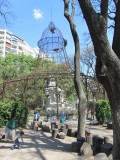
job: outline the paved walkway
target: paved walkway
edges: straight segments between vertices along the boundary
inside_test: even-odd
[[[0,159],[3,160],[76,160],[80,158],[77,153],[71,152],[71,143],[74,141],[76,141],[76,138],[72,137],[67,137],[64,139],[51,138],[51,133],[40,132],[42,131],[35,132],[31,130],[27,129],[24,130],[25,134],[24,137],[24,141],[21,149],[17,149],[11,150],[10,148],[13,143],[12,141],[8,141],[2,140],[4,141],[0,142]],[[89,121],[87,121],[87,125],[91,130],[92,134],[97,134],[104,135],[102,136],[108,135],[112,137],[112,130],[108,130],[103,127],[99,126],[95,126],[89,125]],[[73,124],[73,127],[77,126],[77,121],[70,121],[68,122]],[[43,122],[46,123],[48,122]]]
[[[2,144],[0,141],[0,159],[3,160],[42,160],[70,160],[77,159],[78,157],[77,153],[75,153],[71,152],[71,143],[76,140],[75,138],[67,137],[65,139],[61,140],[54,138],[51,137],[51,133],[46,133],[29,131],[30,130],[25,130],[24,141],[21,149],[17,149],[11,150],[10,148],[13,143],[12,141],[2,141]]]

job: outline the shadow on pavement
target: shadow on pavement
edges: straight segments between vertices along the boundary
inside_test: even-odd
[[[24,136],[26,140],[28,138],[32,141],[30,142],[24,142],[24,148],[33,148],[31,147],[39,148],[43,148],[45,149],[58,151],[71,152],[71,145],[72,144],[68,143],[69,144],[61,142],[59,139],[53,138],[52,138],[50,134],[49,136],[47,135],[43,132],[39,133],[41,132],[37,132],[38,135],[33,135],[35,134],[31,135],[26,135]]]

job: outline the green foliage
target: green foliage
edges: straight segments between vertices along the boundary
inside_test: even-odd
[[[9,102],[7,105],[7,103],[3,103],[3,105],[0,101],[0,126],[2,126],[6,124],[8,118],[11,116],[12,108]]]
[[[4,95],[2,95],[1,100],[4,101],[8,101],[8,102],[12,100],[15,101],[20,101],[24,103],[27,107],[31,107],[35,108],[42,104],[44,99],[45,99],[45,96],[43,88],[44,84],[44,80],[39,77],[39,76],[34,77],[31,79],[27,79],[27,75],[31,73],[34,69],[35,70],[37,60],[31,56],[29,55],[20,54],[18,55],[10,53],[4,57],[0,59],[0,69],[1,67],[0,74],[0,82],[3,82],[4,80],[13,79],[16,77],[21,77],[26,75],[26,79],[20,80],[22,81],[12,83],[6,88],[5,89],[5,93],[3,90]],[[37,68],[38,70],[36,71],[39,71],[39,68]]]
[[[111,117],[111,111],[110,106],[108,101],[104,100],[100,100],[96,102],[95,107],[96,111],[96,115],[97,121],[101,124],[106,123],[108,118]]]
[[[17,120],[18,126],[25,126],[26,122],[27,124],[28,111],[27,107],[26,107],[20,102],[16,102],[10,101],[12,102],[0,102],[0,126],[6,125],[6,121],[7,123],[8,119],[13,118],[15,118],[16,122]]]
[[[68,70],[63,63],[62,65],[56,63],[52,61],[35,59],[31,56],[22,54],[15,55],[17,54],[14,54],[10,53],[0,59],[0,69],[1,67],[0,74],[0,83],[9,80],[13,79],[12,83],[5,84],[5,88],[1,85],[0,91],[1,93],[0,100],[4,102],[5,101],[10,102],[11,100],[15,102],[21,102],[28,108],[34,109],[37,108],[43,109],[43,104],[46,100],[45,90],[44,89],[45,79],[41,79],[39,75],[39,73],[43,72],[43,73],[49,70],[49,73],[58,71],[58,67],[60,72],[65,72],[67,74]],[[74,82],[72,78],[67,79],[65,74],[63,74],[63,77],[58,79],[58,83],[57,81],[58,87],[60,87],[64,92],[65,98],[68,100],[75,100],[76,98],[76,94],[74,86]],[[37,73],[35,77],[33,74],[33,77],[27,78],[27,75],[32,75],[32,73]],[[20,81],[16,81],[17,77],[19,77]]]
[[[17,104],[16,115],[16,119],[19,127],[20,126],[25,127],[26,124],[28,119],[28,108],[24,106],[24,104],[20,102],[15,104]]]
[[[64,76],[65,77],[61,77],[63,78],[58,80],[58,85],[63,91],[64,89],[64,94],[66,97],[66,99],[71,101],[72,100],[76,100],[77,98],[75,89],[74,84],[74,82],[72,78],[69,78],[69,79]]]
[[[0,73],[1,78],[4,80],[10,79],[18,76],[21,75],[27,74],[31,72],[35,67],[35,65],[36,59],[29,55],[27,56],[23,54],[15,55],[17,54],[14,54],[10,53],[5,56],[6,57],[1,58],[0,63],[1,70]]]
[[[1,125],[5,125],[8,119],[11,117],[12,111],[13,107],[12,109],[12,105],[9,101],[8,103],[6,102],[0,102],[0,113]]]
[[[0,127],[4,126],[4,122],[5,124],[3,117],[0,116]]]
[[[93,101],[88,101],[87,107],[89,108],[87,109],[95,109],[95,102]]]

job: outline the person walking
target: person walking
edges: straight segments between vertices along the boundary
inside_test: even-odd
[[[48,109],[47,114],[47,123],[50,119],[50,111]]]
[[[65,112],[62,111],[60,115],[60,123],[65,124],[66,116]]]
[[[40,111],[37,111],[37,121],[39,121],[40,117]]]
[[[35,110],[33,117],[33,121],[37,121],[37,112]]]
[[[91,111],[91,120],[95,120],[94,119],[95,112],[93,108]]]

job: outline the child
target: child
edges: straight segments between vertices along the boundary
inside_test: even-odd
[[[20,143],[19,141],[20,137],[23,143],[23,137],[24,133],[21,129],[20,132],[16,134],[16,135],[15,139],[14,144],[11,148],[12,150],[17,146],[19,149],[20,147]]]

